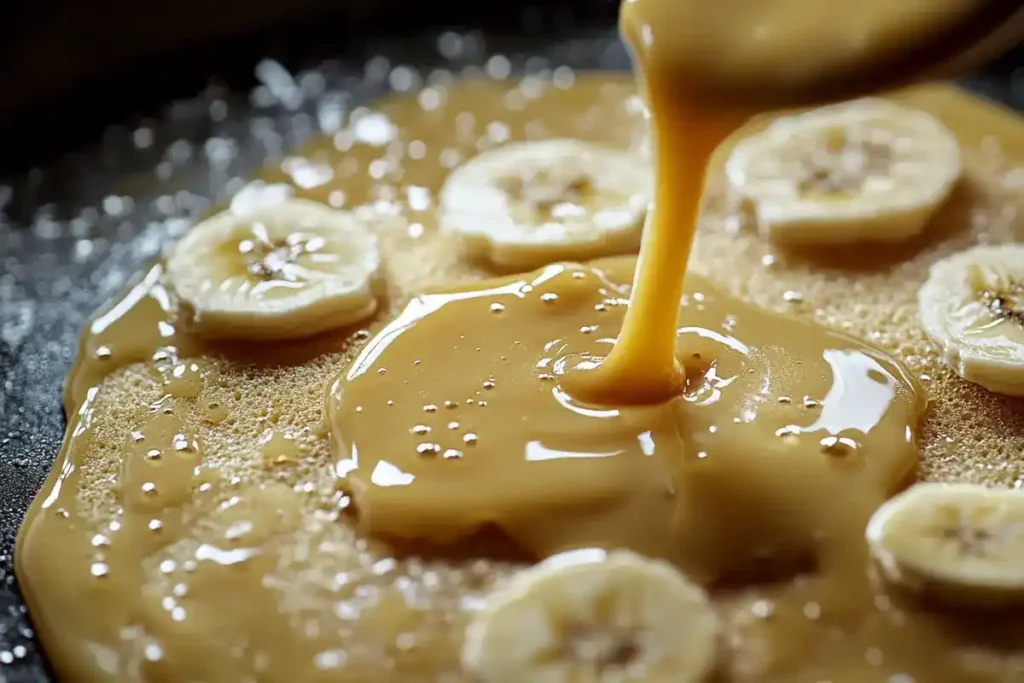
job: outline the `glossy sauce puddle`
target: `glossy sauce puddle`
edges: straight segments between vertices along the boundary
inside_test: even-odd
[[[721,675],[723,680],[884,680],[901,673],[923,680],[999,680],[995,674],[969,674],[950,650],[975,638],[1007,647],[1024,638],[1020,620],[973,620],[916,610],[873,588],[864,572],[863,525],[873,508],[908,477],[918,457],[915,431],[923,402],[915,380],[885,354],[843,335],[750,307],[699,276],[688,276],[679,324],[652,306],[662,327],[679,330],[671,350],[687,377],[685,391],[658,405],[596,406],[575,401],[564,371],[580,358],[605,356],[622,323],[635,259],[623,256],[582,266],[566,265],[415,299],[395,318],[402,334],[370,340],[332,386],[326,404],[335,470],[352,493],[360,525],[372,535],[444,542],[492,521],[535,556],[586,543],[623,545],[670,558],[705,581],[736,585],[769,568],[782,574],[813,564],[817,572],[790,582],[720,591],[720,604],[732,619],[735,651]],[[60,674],[78,681],[149,677],[154,680],[382,680],[451,675],[464,609],[457,600],[423,610],[410,595],[362,576],[376,596],[371,609],[354,610],[358,600],[276,603],[274,551],[282,536],[312,533],[296,520],[314,516],[300,487],[235,481],[205,442],[240,409],[229,395],[252,380],[214,358],[223,356],[298,365],[349,344],[337,334],[267,350],[206,345],[180,329],[157,267],[97,320],[84,336],[79,361],[68,382],[69,435],[58,467],[34,505],[20,540],[18,567],[47,648]],[[505,123],[514,136],[568,133],[580,115],[618,122],[600,140],[621,146],[634,141],[636,122],[625,116],[630,88],[612,78],[580,76],[569,90],[547,90],[517,115],[504,88],[483,84],[454,87],[447,94],[447,111]],[[112,431],[99,385],[115,369],[146,360],[134,391],[141,398],[112,427],[121,429],[118,508],[103,533],[77,513],[81,469],[95,448],[109,448]],[[266,418],[255,455],[265,471],[324,452],[324,433],[307,434]],[[394,270],[426,258],[456,271],[453,280],[476,280],[479,271],[451,266],[452,244],[436,235],[430,212],[409,207],[404,212],[430,238]],[[354,206],[374,200],[392,184],[342,177],[308,194],[328,200],[340,190]],[[400,163],[404,184],[436,191],[445,164],[444,156]],[[384,107],[405,141],[418,140],[418,103],[399,101]],[[379,148],[337,153],[334,143],[314,145],[306,156],[340,170],[361,153],[379,159]],[[938,101],[952,113],[978,106],[946,91],[922,90],[921,107]],[[698,194],[695,189],[665,211],[687,226]],[[331,631],[308,629],[321,609],[340,619]],[[454,150],[441,134],[420,142]],[[416,647],[399,646],[402,633],[418,634]],[[705,165],[683,168],[695,186]],[[159,559],[172,546],[191,560]],[[665,261],[662,272],[682,274],[682,263]],[[309,612],[315,616],[302,629],[290,620]],[[650,250],[655,260],[681,251]],[[397,250],[411,235],[393,234]],[[477,592],[464,577],[464,598]]]

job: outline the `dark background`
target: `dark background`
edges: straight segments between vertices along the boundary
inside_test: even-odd
[[[19,522],[57,453],[63,430],[59,388],[74,354],[78,331],[89,315],[161,247],[265,160],[280,155],[316,131],[321,117],[340,107],[343,111],[387,92],[389,69],[406,64],[428,79],[432,70],[474,71],[495,53],[507,56],[519,71],[541,72],[564,64],[576,68],[627,68],[628,60],[614,29],[618,0],[581,0],[535,4],[506,0],[470,4],[440,0],[284,0],[278,4],[249,0],[18,0],[0,12],[0,683],[49,681],[11,572],[10,555]],[[1024,111],[1024,53],[1020,48],[986,70],[963,80],[965,86]]]

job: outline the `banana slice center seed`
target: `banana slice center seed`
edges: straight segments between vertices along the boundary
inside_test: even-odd
[[[985,304],[991,313],[1001,320],[1012,321],[1024,328],[1024,282],[1010,281],[1006,286],[998,290],[990,289],[983,289],[980,293],[980,298]]]
[[[578,627],[571,632],[566,640],[566,648],[572,660],[592,664],[595,671],[628,671],[641,654],[639,645],[631,635],[615,630],[596,630],[591,627]]]
[[[498,181],[499,188],[511,198],[529,205],[536,214],[544,218],[558,217],[560,207],[574,204],[588,195],[592,190],[592,180],[589,174],[577,171],[555,173],[545,170],[539,170],[527,177],[523,175],[507,176]]]
[[[962,510],[955,510],[956,522],[942,529],[942,538],[957,544],[958,555],[962,558],[971,557],[986,557],[1001,540],[999,536],[986,527],[978,525],[976,520],[969,519]]]
[[[860,191],[871,177],[887,177],[893,161],[893,146],[887,141],[880,139],[878,133],[871,131],[855,133],[837,128],[829,132],[823,141],[801,159],[802,171],[797,181],[798,192],[802,195],[825,195],[848,194]]]
[[[326,245],[324,238],[300,233],[292,233],[283,239],[271,239],[264,225],[257,223],[252,226],[252,236],[238,242],[237,249],[243,260],[247,272],[250,276],[264,280],[279,279],[296,282],[299,278],[293,267],[298,265],[300,256],[317,253]]]

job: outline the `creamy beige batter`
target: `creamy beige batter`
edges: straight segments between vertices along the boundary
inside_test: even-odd
[[[615,408],[581,404],[560,382],[578,360],[604,357],[620,329],[635,261],[618,257],[583,266],[561,265],[469,290],[418,297],[360,355],[334,386],[326,408],[346,489],[352,490],[362,526],[372,536],[446,543],[493,524],[536,559],[578,546],[625,547],[671,560],[708,584],[772,569],[835,563],[856,543],[871,511],[913,473],[917,458],[915,433],[924,398],[899,366],[869,347],[817,327],[751,308],[720,294],[708,282],[693,278],[683,305],[676,343],[688,381],[683,394],[659,404]]]
[[[677,411],[709,429],[651,435],[659,450],[649,466],[616,470],[613,460],[541,461],[535,467],[577,481],[558,501],[539,473],[528,500],[491,481],[507,505],[489,515],[507,529],[441,549],[429,523],[413,535],[379,491],[360,492],[358,475],[339,481],[335,470],[345,451],[332,446],[322,400],[334,377],[347,375],[368,341],[426,288],[476,281],[485,273],[463,260],[451,238],[438,233],[431,209],[409,207],[410,187],[434,196],[450,164],[494,143],[495,123],[513,139],[571,136],[622,147],[644,146],[645,134],[631,86],[622,78],[579,75],[571,87],[479,83],[439,89],[437,99],[408,97],[384,102],[363,120],[394,123],[394,139],[382,146],[358,141],[358,121],[331,140],[319,141],[266,178],[286,182],[301,164],[331,169],[331,181],[298,194],[353,207],[376,202],[387,259],[388,305],[366,332],[349,330],[289,344],[204,344],[183,329],[158,267],[98,315],[86,333],[66,391],[70,426],[61,459],[35,503],[19,539],[17,566],[38,630],[60,676],[74,681],[412,681],[465,680],[456,659],[463,626],[488,592],[507,578],[516,564],[483,558],[537,554],[580,543],[626,543],[655,554],[671,554],[672,538],[687,538],[698,551],[678,560],[715,585],[714,598],[729,622],[722,681],[1024,681],[1024,623],[1014,615],[981,618],[931,611],[876,589],[867,579],[861,535],[864,516],[912,467],[912,444],[897,440],[886,450],[876,444],[915,423],[915,382],[883,354],[808,321],[865,338],[901,358],[931,398],[921,435],[924,477],[1013,484],[1021,479],[1022,406],[960,381],[939,365],[915,318],[914,293],[931,261],[978,239],[1013,240],[1021,197],[1000,183],[1024,158],[1024,129],[1017,118],[944,87],[921,87],[896,97],[940,116],[961,138],[968,160],[968,178],[925,238],[911,246],[841,254],[775,253],[741,226],[712,172],[680,325],[715,331],[719,338],[684,332],[680,358],[689,378],[687,393],[664,408],[634,408],[652,428],[671,430],[671,420],[655,413]],[[502,369],[499,353],[486,372],[466,372],[418,405],[397,406],[388,438],[412,474],[454,466],[479,483],[483,456],[510,478],[531,477],[530,463],[502,461],[497,441],[518,449],[561,410],[569,427],[586,431],[595,419],[559,405],[541,368]],[[449,313],[496,323],[471,335],[481,349],[501,334],[500,321],[535,316],[543,323],[521,334],[531,344],[566,323],[575,350],[595,350],[618,326],[633,261],[627,257],[548,273],[560,299],[542,302],[545,283],[535,284],[535,295],[493,312],[496,295],[466,299]],[[828,426],[857,427],[858,413],[843,410],[826,426],[827,410],[844,404],[828,372],[847,372],[888,411],[874,430],[830,433]],[[697,491],[718,516],[680,518],[633,533],[669,502],[639,493],[668,481]],[[589,492],[610,517],[576,533],[530,516]],[[379,410],[387,385],[359,385],[356,378],[343,403],[363,392],[363,413],[328,412],[357,440],[369,438],[357,421]],[[551,414],[523,432],[486,416],[535,392]],[[415,351],[398,342],[374,363],[408,357],[407,379],[435,389],[444,351],[413,365]],[[436,502],[428,473],[405,500],[472,530],[471,508]],[[645,458],[641,432],[620,417],[600,423],[628,458]],[[755,347],[800,329],[800,347],[745,355],[728,346],[729,339]],[[715,377],[740,376],[715,400],[700,404],[716,387],[707,367],[689,354],[706,351],[721,360]],[[744,372],[791,368],[798,360],[808,367],[750,392]],[[750,451],[725,452],[730,442],[750,447],[756,438],[765,451],[745,468]],[[756,410],[750,423],[731,422],[745,400]],[[797,580],[751,581],[815,568]],[[778,319],[733,297],[788,314]],[[426,436],[408,431],[422,422],[433,430]],[[443,318],[426,317],[416,325],[443,325]],[[606,294],[592,290],[600,272]],[[536,273],[504,282],[535,282]],[[420,458],[421,442],[438,446]],[[797,469],[801,455],[815,464]]]

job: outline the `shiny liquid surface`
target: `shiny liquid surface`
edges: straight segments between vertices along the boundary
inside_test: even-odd
[[[798,97],[801,104],[815,103],[815,90],[833,97],[862,96],[867,92],[842,92],[842,87],[871,87],[870,83],[884,83],[877,88],[903,84],[892,79],[916,76],[905,72],[907,62],[927,69],[935,65],[915,63],[926,53],[934,58],[935,43],[942,40],[946,51],[937,57],[948,59],[959,46],[948,39],[961,24],[985,7],[987,0],[951,0],[939,4],[926,0],[905,0],[898,3],[876,0],[841,6],[809,0],[723,0],[715,3],[659,0],[623,0],[620,25],[634,49],[648,65],[656,61],[662,70],[671,72],[671,80],[705,96],[755,104],[762,102],[785,106],[787,97]]]
[[[102,313],[86,334],[68,388],[69,431],[61,457],[18,538],[18,572],[48,654],[65,680],[104,681],[410,681],[467,680],[456,657],[463,627],[488,592],[505,581],[516,565],[485,559],[406,559],[374,532],[373,494],[355,504],[337,486],[359,495],[357,469],[339,483],[337,464],[348,456],[321,420],[329,382],[352,371],[354,357],[420,293],[448,285],[474,294],[447,311],[495,323],[471,332],[483,342],[500,334],[502,315],[538,317],[541,330],[561,329],[550,305],[572,322],[560,333],[584,351],[607,351],[598,340],[617,329],[621,301],[598,312],[603,287],[623,298],[632,273],[632,258],[600,262],[606,285],[588,265],[556,273],[557,301],[518,297],[497,314],[478,290],[537,280],[541,274],[465,287],[487,273],[464,260],[417,196],[435,194],[450,164],[492,144],[497,122],[511,140],[571,136],[623,147],[643,143],[643,127],[628,83],[605,76],[579,76],[572,86],[485,84],[446,87],[436,109],[430,97],[407,97],[362,114],[338,136],[318,142],[265,177],[289,182],[301,196],[401,216],[400,225],[380,228],[388,263],[388,304],[368,332],[345,330],[290,344],[204,344],[181,329],[159,266]],[[1019,471],[1020,407],[965,384],[940,367],[913,318],[913,295],[929,262],[971,240],[1013,238],[1020,200],[1010,173],[1024,158],[1024,133],[1018,120],[945,88],[921,88],[897,97],[942,116],[971,154],[970,177],[923,242],[902,250],[838,257],[767,251],[754,235],[732,229],[741,218],[722,198],[716,160],[680,324],[716,332],[721,336],[679,335],[722,360],[715,378],[736,375],[735,387],[796,359],[819,374],[768,376],[768,395],[728,393],[702,406],[698,397],[715,389],[709,370],[678,349],[692,386],[668,407],[693,416],[708,431],[671,428],[650,406],[633,409],[667,437],[646,457],[641,425],[604,421],[627,455],[658,466],[629,469],[625,487],[598,491],[607,518],[590,529],[531,526],[528,511],[511,505],[502,512],[534,552],[576,543],[600,543],[631,528],[630,509],[607,506],[611,496],[679,510],[677,520],[634,539],[663,554],[671,533],[691,534],[698,553],[680,560],[707,580],[718,579],[714,600],[728,620],[727,648],[718,678],[724,681],[1021,681],[1024,625],[1013,615],[976,618],[905,603],[872,584],[860,536],[864,517],[909,468],[905,427],[916,425],[915,385],[887,355],[808,323],[813,318],[871,339],[901,358],[928,388],[932,406],[920,435],[925,476],[1013,484]],[[474,477],[484,456],[513,476],[544,465],[591,486],[592,458],[577,466],[558,459],[527,463],[496,456],[524,453],[524,436],[491,450],[497,435],[477,426],[475,445],[449,436],[444,395],[393,409],[419,407],[440,453],[418,453],[422,435],[396,429],[384,434],[413,475],[453,465]],[[599,418],[571,413],[551,393],[560,383],[523,364],[502,379],[500,354],[481,373],[458,373],[462,397],[488,402],[454,409],[469,418],[536,393],[583,428]],[[856,413],[826,414],[838,376],[889,408],[879,427],[862,435]],[[721,340],[734,339],[757,348],[773,335],[791,336],[808,357],[743,355]],[[389,352],[407,358],[410,383],[442,369],[395,341]],[[771,456],[741,468],[751,451],[725,452],[726,438],[748,447],[755,433]],[[694,518],[681,503],[702,496],[723,518]],[[799,563],[803,577],[766,583],[745,575],[792,577],[794,568],[766,566],[765,558]],[[630,496],[674,476],[675,497]],[[365,134],[367,120],[394,126],[390,141]],[[299,168],[330,168],[328,179],[312,185]],[[751,423],[731,423],[745,400],[757,411]],[[359,414],[343,391],[344,408],[331,418],[355,421]],[[752,508],[729,506],[727,494],[749,491]],[[750,307],[744,300],[788,312],[787,320]],[[566,449],[543,433],[545,415],[540,415],[536,440]],[[798,483],[813,476],[835,499]],[[818,469],[793,471],[802,452]],[[898,448],[879,450],[874,439],[883,434]],[[887,379],[857,365],[877,361]],[[410,528],[384,515],[380,528]],[[383,397],[384,386],[366,384],[366,395]],[[864,446],[842,456],[843,438]],[[751,538],[767,542],[767,552],[752,552]],[[432,507],[429,514],[460,516],[457,510]],[[437,320],[432,313],[415,323],[429,328]],[[778,510],[773,495],[794,505]],[[687,500],[679,484],[697,488]],[[444,460],[449,447],[464,454]],[[430,485],[429,473],[412,485]]]
[[[655,405],[612,407],[579,403],[561,384],[577,363],[601,363],[621,329],[635,260],[625,256],[585,266],[558,263],[535,273],[466,290],[418,297],[366,347],[332,389],[327,406],[340,474],[352,492],[363,530],[371,535],[443,543],[471,535],[487,524],[498,527],[537,559],[577,546],[624,547],[666,558],[708,584],[774,569],[829,565],[857,546],[869,513],[912,474],[917,462],[916,432],[924,398],[902,368],[876,349],[813,325],[790,321],[723,296],[698,277],[691,280],[681,308],[681,326],[672,337],[688,383],[677,397]]]

